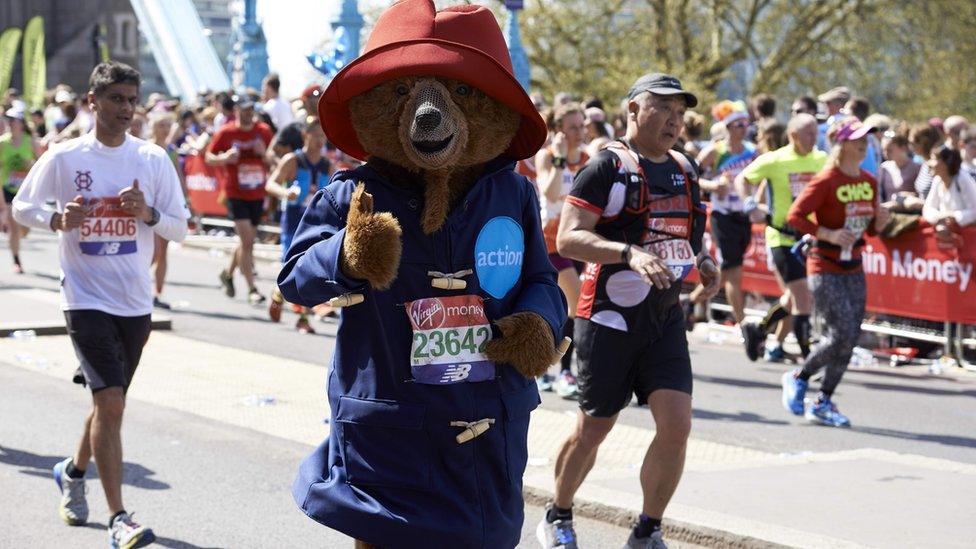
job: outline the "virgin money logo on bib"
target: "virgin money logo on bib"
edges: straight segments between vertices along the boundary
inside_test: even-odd
[[[436,298],[426,298],[411,302],[409,308],[409,316],[415,326],[420,330],[428,330],[440,328],[444,323],[446,319],[446,312],[442,302]]]
[[[475,269],[482,289],[494,298],[501,298],[513,288],[520,276],[524,258],[524,235],[521,226],[511,218],[501,216],[490,219],[482,228],[475,244]]]

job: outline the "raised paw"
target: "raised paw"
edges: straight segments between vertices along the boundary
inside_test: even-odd
[[[487,344],[485,354],[492,362],[512,364],[525,378],[534,378],[543,374],[553,364],[559,360],[560,354],[555,348],[551,327],[540,315],[530,312],[520,312],[499,319],[495,322],[502,334],[502,337],[493,339]]]
[[[353,278],[364,279],[378,290],[388,289],[396,277],[402,250],[400,224],[391,213],[386,212],[374,213],[373,208],[373,197],[365,191],[364,183],[359,183],[352,194],[346,226],[341,266],[344,273]]]

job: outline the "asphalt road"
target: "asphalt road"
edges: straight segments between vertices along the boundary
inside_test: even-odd
[[[750,363],[741,348],[730,339],[717,345],[698,333],[690,338],[695,382],[693,437],[777,453],[826,452],[857,448],[875,448],[976,463],[976,379],[972,374],[932,376],[924,366],[893,368],[882,366],[849,370],[835,396],[840,409],[850,416],[855,427],[843,430],[815,427],[786,413],[780,405],[780,375],[790,367],[782,364]],[[287,311],[280,324],[269,323],[265,308],[254,308],[246,303],[243,279],[237,275],[238,297],[229,300],[220,290],[217,275],[229,259],[221,253],[186,248],[170,250],[170,272],[164,297],[178,308],[171,312],[177,335],[327,366],[331,354],[337,323],[315,323],[316,335],[300,335],[293,329],[296,316]],[[0,242],[0,284],[56,289],[58,270],[53,236],[32,234],[22,255],[28,274],[18,277],[7,271],[5,242]],[[627,425],[652,426],[648,408],[633,406],[621,412],[619,421]],[[277,273],[277,265],[258,263],[258,289],[269,293]],[[576,410],[576,403],[545,392],[542,406],[556,410]]]

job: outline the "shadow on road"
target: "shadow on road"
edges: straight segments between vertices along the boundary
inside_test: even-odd
[[[774,389],[778,391],[782,390],[781,385],[774,383],[769,383],[744,379],[710,376],[697,374],[693,376],[696,382],[707,383],[712,383],[746,388],[769,389]]]
[[[0,463],[16,467],[20,467],[23,474],[47,478],[51,478],[53,466],[63,460],[65,456],[45,456],[0,445]],[[152,478],[155,472],[141,465],[130,462],[123,462],[123,484],[139,488],[151,490],[166,490],[170,488],[168,484]],[[97,478],[97,472],[94,462],[90,467],[86,478],[89,480]]]
[[[955,446],[967,448],[976,448],[976,438],[953,435],[918,433],[892,429],[854,426],[850,430],[855,432],[880,436],[898,438],[922,442],[928,442],[951,446]]]
[[[173,549],[222,549],[218,547],[207,547],[195,545],[191,543],[170,538],[161,537],[157,536],[155,543],[157,545]]]
[[[740,412],[737,414],[730,414],[699,409],[695,408],[693,411],[693,418],[695,419],[754,423],[769,425],[786,425],[790,423],[783,420],[777,420],[769,419],[754,413],[744,412]]]

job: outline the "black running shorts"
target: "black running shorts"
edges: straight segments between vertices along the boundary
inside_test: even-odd
[[[140,360],[143,348],[149,337],[151,326],[151,315],[127,317],[113,315],[97,310],[65,310],[68,332],[81,365],[81,369],[92,393],[111,387],[128,388]]]
[[[229,199],[227,200],[228,214],[230,219],[234,221],[241,220],[250,220],[253,226],[257,227],[264,213],[264,200],[255,200]]]
[[[778,246],[770,249],[771,256],[775,267],[777,271],[783,280],[787,284],[796,280],[805,279],[807,275],[805,263],[796,257],[791,251],[791,246]]]
[[[742,266],[744,256],[751,242],[751,224],[746,216],[742,214],[724,214],[712,211],[711,216],[711,229],[721,256],[721,269],[725,270]]]
[[[594,417],[612,417],[629,404],[634,395],[640,404],[646,404],[651,392],[660,389],[672,389],[691,394],[693,382],[683,310],[676,304],[664,316],[660,337],[651,341],[637,333],[621,331],[594,323],[586,319],[576,318],[574,331],[578,365],[579,406],[584,412]]]

